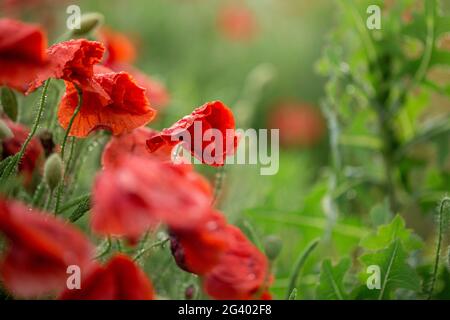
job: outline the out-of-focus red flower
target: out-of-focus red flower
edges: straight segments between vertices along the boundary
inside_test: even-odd
[[[25,297],[33,297],[57,293],[62,291],[66,285],[67,277],[67,267],[71,265],[78,265],[83,272],[89,270],[91,265],[94,249],[82,233],[66,223],[48,214],[32,211],[24,205],[13,201],[0,200],[0,230],[7,239],[8,247],[0,263],[0,273],[2,281],[7,289],[16,296]]]
[[[204,288],[208,295],[215,299],[236,300],[257,299],[261,298],[263,293],[267,289],[268,275],[268,263],[266,258],[245,236],[239,229],[230,225],[226,228],[230,236],[230,245],[228,249],[222,256],[217,265],[209,272],[204,276]],[[269,297],[265,294],[263,297]]]
[[[134,45],[125,34],[118,32],[106,27],[103,27],[100,31],[100,38],[101,42],[105,44],[107,51],[107,56],[105,61],[105,65],[109,66],[118,63],[125,63],[130,64],[134,62],[136,58],[136,50]]]
[[[133,78],[128,74],[124,72],[107,72],[104,67],[95,68],[96,72],[93,77],[93,81],[99,84],[106,94],[109,99],[105,101],[103,93],[96,90],[90,89],[82,88],[82,103],[80,111],[75,118],[70,132],[70,136],[85,137],[97,129],[105,129],[111,131],[113,135],[117,135],[129,132],[146,124],[154,118],[156,111],[151,107],[145,95],[145,90],[136,84]],[[60,103],[58,114],[58,118],[61,125],[65,130],[68,126],[71,118],[78,104],[78,93],[74,84],[70,82],[66,82],[66,92]]]
[[[121,156],[128,154],[147,158],[153,156],[162,161],[169,162],[171,161],[172,151],[172,147],[168,146],[160,149],[156,152],[152,154],[149,153],[145,141],[158,134],[158,131],[145,127],[141,127],[134,130],[130,133],[112,137],[111,139],[105,147],[102,156],[102,166],[106,168],[117,165]]]
[[[44,151],[42,144],[38,138],[32,138],[26,149],[23,157],[19,165],[19,171],[23,174],[25,186],[31,182],[34,170],[38,167],[41,162]],[[2,140],[3,158],[14,155],[19,152],[29,133],[29,129],[22,125],[14,122],[4,117],[3,119],[14,135],[10,138]]]
[[[23,93],[27,90],[29,83],[35,78],[47,61],[46,49],[47,45],[47,38],[43,31],[38,26],[31,24],[27,24],[11,19],[0,19],[0,86],[4,85],[15,89]]]
[[[152,157],[145,158],[123,155],[115,166],[105,169],[97,176],[93,190],[93,205],[91,219],[91,225],[94,232],[103,235],[125,236],[133,241],[158,223],[163,222],[176,229],[186,229],[197,228],[209,213],[212,196],[211,187],[205,179],[187,166],[180,166],[166,163]]]
[[[224,7],[220,10],[217,20],[219,28],[223,35],[232,40],[244,41],[248,41],[252,39],[256,36],[258,29],[258,25],[254,13],[250,9],[243,5],[232,4]]]
[[[227,155],[232,155],[236,149],[238,140],[235,133],[235,120],[232,112],[226,105],[219,101],[216,101],[207,103],[196,109],[189,115],[184,117],[169,128],[162,130],[161,133],[147,140],[147,145],[151,153],[154,152],[160,148],[167,145],[174,146],[182,142],[183,147],[190,151],[192,155],[206,164],[214,166],[224,166]],[[222,136],[217,140],[213,137],[205,137],[205,132],[210,129],[216,130]],[[185,141],[187,135],[190,141]]]
[[[92,80],[94,73],[94,65],[100,62],[103,56],[105,50],[102,44],[98,42],[81,39],[77,39],[58,43],[48,48],[47,52],[49,60],[48,64],[38,75],[27,91],[30,92],[41,86],[44,81],[50,78],[55,78],[64,80],[85,88],[89,88],[105,95],[102,87]]]
[[[310,147],[316,145],[324,136],[326,128],[324,119],[319,111],[315,108],[307,104],[291,103],[282,103],[275,108],[269,116],[269,127],[273,129],[279,129],[280,139],[281,144],[286,147]]]
[[[171,230],[171,250],[177,264],[181,269],[198,275],[202,275],[209,271],[218,263],[228,246],[229,235],[227,231],[227,223],[225,218],[221,213],[213,211],[206,220],[202,223],[201,227],[190,230],[182,230],[178,231],[174,229]]]
[[[104,62],[105,65],[115,71],[124,71],[133,76],[133,77],[140,86],[146,89],[146,94],[150,102],[155,108],[160,109],[167,105],[170,99],[168,92],[164,85],[160,82],[145,74],[131,65],[136,60],[136,50],[133,44],[126,35],[108,28],[102,28],[100,31],[100,39],[105,44],[107,51],[107,56]]]
[[[143,271],[127,256],[121,254],[117,254],[104,266],[97,266],[81,283],[81,289],[73,290],[66,289],[59,298],[63,300],[152,300],[154,296],[152,284]]]

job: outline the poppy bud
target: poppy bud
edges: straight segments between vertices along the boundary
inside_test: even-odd
[[[17,121],[18,107],[17,99],[13,90],[5,87],[1,89],[1,91],[0,100],[3,111],[12,121]]]
[[[44,179],[46,183],[47,183],[51,190],[54,190],[58,185],[61,182],[63,173],[63,166],[61,158],[58,154],[54,153],[46,160],[44,168]]]
[[[82,15],[81,18],[80,28],[78,29],[73,29],[72,34],[78,36],[80,36],[88,34],[94,30],[102,24],[104,20],[104,18],[102,14],[95,12],[91,12],[93,13],[87,13]]]
[[[13,132],[11,130],[4,121],[0,119],[0,140],[2,140],[10,138],[14,136]]]
[[[195,293],[195,289],[194,284],[193,286],[192,284],[188,286],[185,290],[185,299],[188,300],[192,300],[194,297]]]
[[[266,237],[264,241],[264,246],[265,252],[268,258],[272,261],[276,259],[281,251],[282,247],[282,241],[278,236],[274,235],[269,235],[271,236]]]

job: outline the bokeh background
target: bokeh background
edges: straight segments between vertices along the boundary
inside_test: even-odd
[[[282,251],[273,266],[274,279],[272,290],[276,298],[285,298],[290,274],[297,256],[312,239],[326,235],[330,222],[326,215],[328,179],[323,178],[330,160],[327,124],[319,106],[325,94],[325,78],[317,72],[318,64],[330,30],[335,26],[335,1],[322,0],[95,0],[80,1],[45,1],[36,6],[30,0],[28,11],[21,12],[22,17],[45,24],[55,40],[65,28],[66,9],[69,4],[78,4],[83,12],[101,12],[105,18],[105,25],[127,36],[136,48],[135,66],[166,86],[170,99],[168,105],[161,109],[157,121],[150,125],[158,129],[165,127],[207,101],[221,100],[234,110],[238,126],[242,128],[281,128],[281,149],[278,175],[261,177],[258,166],[235,166],[225,170],[221,197],[218,205],[231,221],[239,225],[257,245],[262,245],[266,236],[275,235],[283,241]],[[352,256],[360,239],[369,232],[367,220],[371,207],[346,207],[353,210],[340,217],[329,235],[334,241],[321,244],[303,269],[298,298],[310,298],[318,280],[319,262],[325,256]],[[166,252],[156,252],[147,260],[146,265],[159,294],[169,298],[183,298],[186,286],[197,282],[194,277],[179,270]],[[99,158],[93,157],[83,169],[83,190],[88,190]],[[349,201],[361,195],[362,190],[347,188],[344,195],[344,201]],[[433,223],[433,217],[429,216],[419,223],[425,235]],[[214,182],[216,172],[213,168],[198,168]],[[440,97],[438,110],[449,110],[448,100]],[[429,207],[433,207],[437,199],[432,198]],[[445,180],[440,186],[448,185],[449,180]],[[449,179],[441,176],[435,179]]]

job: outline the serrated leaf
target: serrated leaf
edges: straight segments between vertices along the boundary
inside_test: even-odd
[[[91,207],[90,202],[90,197],[88,196],[86,196],[83,200],[82,199],[76,208],[71,214],[69,217],[69,219],[71,222],[75,222],[81,218],[86,212],[90,210]]]
[[[378,228],[377,232],[369,235],[361,240],[361,246],[369,250],[379,250],[387,247],[394,241],[398,239],[401,241],[407,252],[414,250],[420,249],[422,245],[422,241],[409,229],[406,228],[404,219],[400,216],[396,215],[389,224],[383,225]]]
[[[360,259],[366,268],[373,265],[380,267],[380,280],[381,282],[380,289],[369,289],[366,287],[360,291],[359,298],[372,299],[386,299],[390,298],[393,292],[398,289],[405,289],[415,291],[420,291],[420,279],[414,270],[407,262],[408,255],[403,246],[400,240],[395,240],[390,246],[385,249],[363,255]],[[370,274],[363,272],[361,276],[364,284],[365,285]]]
[[[320,274],[319,284],[316,291],[316,298],[326,300],[343,300],[347,299],[348,295],[344,287],[343,281],[346,274],[350,267],[351,263],[350,259],[346,258],[340,261],[336,266],[333,266],[330,259],[327,259],[323,261]]]

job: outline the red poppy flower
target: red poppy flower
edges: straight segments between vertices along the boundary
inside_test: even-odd
[[[107,58],[104,64],[108,66],[118,63],[133,63],[136,57],[136,50],[133,43],[129,39],[127,36],[119,32],[113,31],[112,29],[104,27],[100,31],[100,37],[101,41],[105,44],[107,51]]]
[[[103,94],[95,90],[82,88],[82,105],[80,111],[74,120],[70,135],[78,137],[85,137],[94,130],[101,129],[105,129],[111,131],[113,135],[117,135],[129,132],[134,129],[144,125],[154,118],[156,111],[150,107],[149,103],[145,95],[145,90],[137,85],[129,74],[122,72],[117,73],[113,72],[105,72],[105,68],[95,68],[99,72],[94,74],[93,81],[98,83],[108,95],[109,100],[105,103]],[[78,104],[78,93],[75,86],[70,82],[66,82],[66,92],[60,104],[58,115],[59,122],[64,129],[66,129],[75,110]]]
[[[212,198],[212,194],[210,186],[204,178],[186,166],[180,166],[162,162],[151,157],[147,158],[132,156],[122,156],[116,166],[104,169],[97,177],[93,189],[93,205],[91,219],[91,224],[94,231],[99,234],[108,235],[124,236],[135,239],[158,223],[163,222],[176,229],[196,228],[204,219],[209,212]]]
[[[6,237],[8,244],[7,250],[0,263],[0,274],[5,287],[16,296],[25,297],[32,297],[61,292],[66,285],[67,277],[67,267],[71,265],[77,265],[84,271],[89,269],[94,249],[82,233],[60,220],[55,218],[51,215],[33,211],[18,202],[0,200],[0,230]]]
[[[42,144],[38,138],[32,138],[26,149],[23,157],[19,165],[19,171],[23,174],[25,186],[31,182],[33,173],[36,167],[38,167],[41,162],[44,151]],[[14,155],[19,152],[29,133],[29,129],[22,125],[14,122],[4,117],[3,119],[14,135],[10,138],[2,140],[3,158]]]
[[[163,84],[138,70],[132,66],[132,64],[136,57],[136,50],[133,44],[126,35],[108,28],[104,28],[100,30],[100,39],[105,44],[107,51],[107,57],[104,63],[106,66],[117,72],[124,71],[132,75],[138,85],[146,89],[146,94],[150,102],[155,108],[159,109],[167,105],[170,99],[167,90]]]
[[[150,138],[147,142],[150,152],[153,152],[164,146],[169,145],[174,146],[181,142],[186,149],[190,150],[191,154],[204,163],[214,166],[223,166],[225,162],[226,156],[233,154],[237,145],[237,138],[235,134],[235,121],[232,111],[220,101],[216,101],[207,103],[196,109],[189,115],[184,117],[169,128],[162,130],[160,134]],[[218,141],[214,136],[206,137],[209,129],[214,129],[216,133],[220,134]],[[186,136],[189,141],[186,142]]]
[[[121,254],[117,254],[104,266],[97,266],[81,283],[81,289],[65,290],[59,298],[63,300],[152,300],[154,296],[152,284],[143,271],[128,257]]]
[[[321,114],[318,109],[306,104],[292,103],[288,103],[279,104],[270,115],[269,118],[269,127],[271,128],[280,130],[280,142],[285,147],[311,147],[317,144],[323,138],[326,129],[325,122]]]
[[[171,161],[172,151],[172,147],[168,146],[160,149],[156,152],[152,154],[149,154],[145,141],[158,134],[158,131],[145,127],[141,127],[132,131],[132,132],[112,137],[111,139],[105,147],[102,156],[102,166],[106,168],[117,165],[121,156],[128,154],[143,157],[149,157],[154,156],[162,161],[169,162]]]
[[[43,31],[38,26],[31,24],[25,24],[19,21],[8,19],[0,19],[0,86],[4,85],[15,89],[23,93],[26,91],[29,84],[41,70],[47,59],[46,51],[47,43],[47,38]]]
[[[177,264],[180,268],[188,272],[200,275],[204,274],[212,269],[216,265],[223,254],[228,247],[229,236],[227,230],[227,225],[225,217],[220,212],[212,212],[199,228],[188,230],[181,230],[179,231],[172,229],[170,233],[171,245],[171,250]]]
[[[62,79],[66,81],[71,82],[80,86],[89,88],[105,95],[102,87],[92,80],[94,73],[93,66],[100,62],[103,56],[105,50],[102,44],[98,42],[90,41],[83,39],[78,39],[58,43],[48,48],[47,52],[49,60],[48,64],[38,75],[27,91],[30,92],[41,86],[43,82],[50,78]]]
[[[204,276],[204,288],[208,295],[216,299],[236,300],[240,300],[260,298],[262,293],[266,288],[268,273],[268,263],[266,257],[252,244],[249,241],[238,228],[229,225],[227,228],[230,236],[230,246],[227,251],[223,254],[218,264],[209,272]]]
[[[221,9],[219,13],[218,20],[218,25],[223,35],[232,40],[244,41],[248,41],[254,38],[257,32],[258,26],[253,12],[248,8],[242,5],[232,4],[234,5],[229,5]]]

